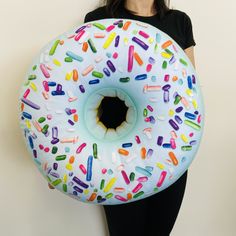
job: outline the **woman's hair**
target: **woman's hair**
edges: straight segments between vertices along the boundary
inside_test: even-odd
[[[105,2],[107,12],[113,17],[119,16],[118,15],[118,11],[120,7],[124,7],[125,0],[107,0],[103,1]],[[157,11],[160,17],[163,17],[165,14],[169,9],[169,4],[170,0],[154,0],[154,4],[155,8]],[[133,13],[132,11],[131,13]]]

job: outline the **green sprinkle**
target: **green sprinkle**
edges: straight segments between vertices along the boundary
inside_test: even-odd
[[[189,120],[185,120],[184,123],[189,126],[196,130],[200,130],[201,128],[201,126]]]
[[[192,146],[182,146],[181,149],[183,151],[191,151],[192,150]]]
[[[152,190],[155,192],[157,192],[159,190],[158,187],[156,187]]]
[[[101,191],[104,187],[105,181],[106,180],[102,179],[100,185],[100,186]]]
[[[88,38],[88,43],[91,49],[95,54],[97,51],[93,42],[91,38],[89,40]]]
[[[51,178],[47,175],[46,177],[49,182],[51,182]]]
[[[51,183],[53,186],[56,186],[62,182],[62,180],[60,179],[58,179],[54,181]]]
[[[97,144],[95,142],[93,145],[93,154],[94,158],[97,158]]]
[[[141,191],[139,192],[133,196],[133,198],[137,198],[144,194],[144,191]]]
[[[37,65],[34,65],[32,69],[34,72],[37,68]]]
[[[146,117],[147,117],[148,112],[146,108],[144,108],[143,112],[143,116]]]
[[[53,45],[49,52],[50,57],[51,56],[54,55],[55,52],[60,41],[61,40],[56,40]]]
[[[154,51],[156,54],[158,51],[158,44],[155,44]]]
[[[134,181],[135,177],[135,173],[133,172],[131,172],[129,177],[130,181]]]
[[[52,150],[52,154],[56,154],[58,150],[59,149],[55,146],[53,146]]]
[[[63,191],[66,192],[67,192],[67,185],[65,184],[63,184]]]
[[[174,104],[177,105],[179,103],[182,97],[178,95],[175,97]]]
[[[162,68],[165,69],[167,68],[167,61],[163,61]]]
[[[120,78],[120,82],[125,83],[130,81],[130,77],[123,77],[125,78]]]
[[[173,52],[168,49],[165,49],[165,50],[168,54],[173,55]]]
[[[29,75],[28,80],[35,80],[37,78],[36,75]]]
[[[59,155],[56,157],[56,161],[66,160],[64,159],[66,159],[66,155]]]
[[[46,134],[48,130],[49,126],[49,124],[48,126],[47,124],[43,126],[42,131],[43,134]]]
[[[65,60],[65,62],[73,62],[73,59],[71,57],[67,57],[63,60]]]
[[[93,27],[94,26],[102,30],[105,30],[107,28],[105,26],[101,24],[96,22],[97,23],[93,23]]]
[[[118,24],[118,28],[122,28],[123,26],[123,22],[121,22]]]
[[[40,117],[38,120],[39,123],[43,123],[46,119],[45,117]]]
[[[186,66],[188,65],[186,61],[181,58],[180,57],[180,61],[179,59],[180,63],[181,63]]]
[[[106,195],[105,198],[108,199],[112,197],[113,195],[113,193],[110,193]]]
[[[103,78],[104,77],[103,73],[95,71],[93,71],[92,74],[94,77],[99,78]]]

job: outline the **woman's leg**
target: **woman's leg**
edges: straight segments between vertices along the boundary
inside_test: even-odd
[[[145,233],[145,219],[147,214],[148,206],[148,202],[147,198],[145,198],[137,201],[119,205],[103,205],[106,216],[107,224],[108,224],[109,234],[111,236],[147,236]]]
[[[184,194],[187,180],[187,170],[177,181],[166,189],[162,191],[147,198],[149,200],[148,204],[148,212],[146,220],[146,232],[145,236],[169,236],[175,223],[177,217],[180,209]]]

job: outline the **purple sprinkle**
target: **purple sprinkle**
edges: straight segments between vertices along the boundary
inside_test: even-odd
[[[61,84],[57,84],[56,90],[57,92],[61,92],[62,90],[62,85]]]
[[[176,124],[174,120],[170,119],[169,122],[170,125],[176,130],[180,129],[179,128],[177,124]]]
[[[115,39],[115,47],[118,47],[120,39],[120,38],[119,34]]]
[[[174,110],[178,113],[180,113],[183,109],[183,107],[181,106],[175,109],[177,110]]]
[[[51,172],[52,168],[50,167],[48,168],[47,169],[47,174],[49,174]]]
[[[51,144],[55,145],[55,144],[59,142],[59,139],[57,138],[53,138],[53,141],[52,139]]]
[[[68,123],[73,126],[74,124],[74,122],[72,120],[68,119]]]
[[[78,184],[79,185],[85,188],[86,188],[90,187],[85,183],[75,176],[74,176],[72,180]]]
[[[190,142],[191,147],[192,146],[197,144],[197,142],[198,141],[194,140]]]
[[[58,163],[53,163],[53,169],[56,170],[57,170],[58,167]]]
[[[195,84],[196,84],[196,80],[195,75],[192,75],[192,83]]]
[[[58,136],[58,128],[56,127],[52,127],[52,138],[57,138]]]
[[[171,87],[171,85],[170,84],[166,84],[166,85],[162,87],[162,90],[166,91],[170,89]]]
[[[116,69],[113,63],[109,60],[107,61],[107,65],[112,72],[114,73],[116,70]]]
[[[163,141],[163,136],[158,136],[157,141],[157,143],[160,147],[162,145]]]
[[[37,152],[34,148],[33,153],[34,158],[37,158]]]
[[[109,70],[106,68],[104,68],[103,71],[106,75],[107,76],[109,77],[111,75]]]
[[[82,189],[76,186],[74,186],[73,189],[78,192],[82,193],[84,191]]]
[[[155,65],[155,59],[153,57],[149,57],[148,62],[149,60],[149,63],[153,65],[154,63]]]
[[[83,85],[80,85],[79,88],[82,93],[86,92],[85,91],[85,89]]]
[[[50,172],[50,175],[56,178],[59,178],[60,177],[58,173],[54,172]]]
[[[174,56],[173,55],[169,62],[169,64],[172,64],[176,62],[176,60]]]
[[[36,104],[25,98],[21,98],[21,101],[27,105],[37,110],[41,109],[39,108],[41,107]]]
[[[75,33],[79,33],[81,31],[86,28],[86,26],[82,26],[78,29],[77,29]]]
[[[166,90],[164,92],[163,99],[164,97],[164,101],[165,103],[169,102],[169,92],[170,91]]]
[[[148,45],[143,42],[143,41],[136,37],[133,37],[132,40],[133,41],[135,42],[145,50],[146,50],[150,47]]]
[[[119,20],[115,22],[114,21],[113,25],[117,25],[122,22],[123,22],[123,20]]]
[[[67,115],[71,115],[72,113],[71,114],[71,109],[70,108],[66,108],[65,111],[67,114]]]
[[[182,124],[183,121],[182,120],[178,115],[175,115],[175,119],[178,124]]]

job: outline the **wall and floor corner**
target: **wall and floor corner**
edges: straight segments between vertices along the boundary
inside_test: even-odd
[[[93,235],[102,236],[106,235],[107,227],[102,209],[98,206],[89,205],[78,202],[54,191],[49,191],[45,181],[37,170],[26,151],[20,131],[17,118],[17,91],[20,87],[26,71],[32,59],[40,49],[44,45],[56,36],[78,24],[82,23],[84,15],[98,5],[98,1],[94,0],[89,1],[75,0],[70,1],[56,0],[47,1],[25,0],[0,0],[0,26],[1,31],[0,44],[0,71],[1,75],[0,98],[0,151],[0,182],[1,186],[0,203],[0,235],[12,236],[67,235]],[[196,65],[205,101],[206,119],[205,128],[202,142],[196,158],[190,168],[188,181],[183,204],[172,234],[174,236],[235,236],[236,228],[234,220],[236,216],[236,206],[235,202],[236,190],[234,181],[236,177],[235,167],[236,161],[236,151],[234,146],[236,106],[234,96],[236,86],[235,71],[236,64],[235,55],[236,30],[235,19],[236,2],[232,0],[224,2],[218,0],[196,1],[172,0],[172,7],[185,11],[192,19],[194,34],[197,45],[195,49]]]

